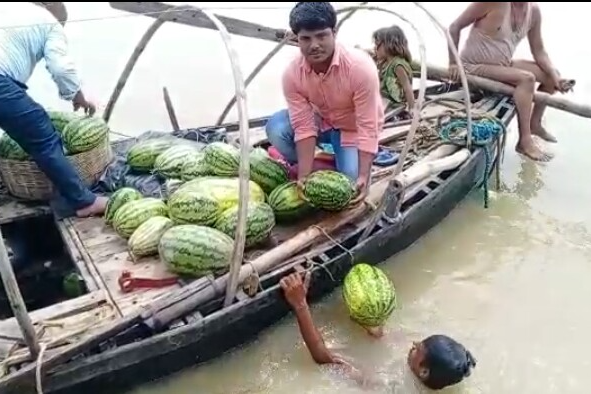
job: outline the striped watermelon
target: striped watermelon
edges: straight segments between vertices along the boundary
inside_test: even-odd
[[[229,144],[221,142],[213,142],[205,147],[202,151],[204,163],[214,176],[215,175],[225,177],[230,177],[237,176],[239,167],[240,157],[240,153],[237,148]]]
[[[185,161],[181,170],[181,178],[185,181],[189,181],[204,176],[213,175],[205,163],[203,154],[200,152],[189,158]]]
[[[201,277],[210,274],[220,274],[227,271],[233,251],[233,239],[218,230],[208,227],[188,224],[190,225],[179,225],[171,228],[164,233],[160,240],[158,249],[161,260],[167,265],[172,272],[193,277]]]
[[[202,191],[180,188],[170,196],[168,201],[169,215],[172,220],[177,224],[214,225],[223,210],[220,202],[213,198],[211,194],[206,191]]]
[[[272,209],[267,203],[249,203],[247,209],[246,238],[245,247],[251,247],[267,239],[271,233],[275,225],[275,217]],[[238,218],[238,204],[224,211],[216,222],[215,228],[221,231],[234,239]]]
[[[106,224],[111,224],[117,210],[128,202],[142,199],[143,195],[137,190],[133,188],[129,187],[123,187],[112,194],[109,198],[104,215],[105,220]]]
[[[158,246],[160,239],[165,232],[174,225],[172,220],[163,216],[153,216],[140,225],[132,234],[128,241],[128,250],[131,258],[134,262],[140,257],[153,255],[158,253]]]
[[[354,265],[345,278],[343,288],[343,297],[352,319],[364,327],[370,328],[383,326],[397,305],[396,300],[396,292],[393,284],[384,272],[378,268],[370,265],[361,263]]]
[[[0,158],[14,160],[22,161],[26,161],[31,159],[30,155],[14,140],[6,133],[4,131],[0,139]]]
[[[166,180],[163,186],[163,196],[165,200],[168,200],[177,189],[184,183],[182,180],[174,179],[170,179]]]
[[[169,148],[160,154],[155,161],[153,171],[164,178],[180,178],[183,166],[187,161],[191,160],[191,156],[195,156],[198,152],[196,148],[185,144],[177,144]]]
[[[180,187],[178,191],[189,189],[206,192],[221,204],[221,209],[224,210],[238,203],[239,199],[239,179],[235,178],[211,177],[201,177],[187,182]],[[261,188],[254,181],[249,181],[249,201],[254,202],[265,202],[265,194]]]
[[[54,111],[50,110],[47,112],[56,131],[61,135],[63,132],[67,124],[74,120],[82,118],[81,116],[73,112]]]
[[[173,145],[173,140],[168,138],[155,138],[141,141],[130,148],[127,154],[127,164],[134,170],[140,172],[147,172],[151,171],[158,156]]]
[[[108,139],[110,130],[107,124],[102,118],[96,117],[82,117],[69,122],[64,128],[62,134],[62,138],[66,151],[70,154],[74,154],[88,151],[95,148],[100,145],[106,143]]]
[[[272,191],[269,195],[268,202],[275,214],[276,219],[279,221],[284,221],[298,219],[311,212],[312,208],[308,202],[301,198],[297,190],[297,183],[294,181],[283,184]]]
[[[157,216],[168,216],[168,207],[162,200],[150,197],[128,202],[118,209],[113,219],[113,226],[116,232],[123,238],[128,239],[139,226],[152,217]]]
[[[355,187],[349,178],[345,175],[336,171],[328,170],[320,170],[313,173],[307,177],[304,183],[304,188],[303,192],[304,196],[312,206],[329,211],[339,211],[346,208],[356,193]]]
[[[281,164],[267,155],[263,155],[261,151],[253,150],[250,155],[249,161],[250,165],[250,179],[258,184],[266,193],[270,193],[279,186],[289,182],[288,170]]]

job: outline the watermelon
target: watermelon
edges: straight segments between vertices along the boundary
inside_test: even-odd
[[[168,200],[173,193],[184,183],[182,180],[174,179],[170,179],[166,180],[163,186],[163,194],[165,199]]]
[[[267,155],[263,155],[261,151],[253,150],[250,155],[249,161],[250,165],[250,179],[258,184],[267,194],[272,192],[275,188],[288,182],[289,178],[287,169],[281,164]]]
[[[199,177],[213,175],[205,163],[203,154],[200,152],[188,158],[184,163],[181,170],[181,178],[185,181],[189,181]]]
[[[63,131],[67,124],[74,120],[82,118],[81,116],[77,114],[72,112],[68,112],[48,110],[47,112],[54,127],[58,134],[62,135]]]
[[[301,198],[297,190],[297,183],[293,181],[284,184],[278,187],[269,194],[268,203],[274,211],[275,216],[278,221],[284,221],[298,219],[312,211],[312,208],[308,202]]]
[[[164,233],[160,240],[158,249],[160,258],[172,272],[193,277],[201,277],[210,274],[220,274],[227,271],[233,251],[233,241],[230,237],[218,230],[203,226],[189,224],[187,225],[179,225],[171,228]]]
[[[176,144],[167,149],[158,156],[154,162],[153,171],[164,178],[181,178],[181,171],[185,162],[191,160],[191,156],[195,156],[198,152],[196,148],[185,144]]]
[[[130,148],[127,154],[127,163],[133,170],[141,172],[147,172],[151,171],[158,156],[173,145],[173,141],[168,138],[155,138],[153,139],[149,139],[139,142]]]
[[[110,196],[106,206],[104,216],[106,224],[111,224],[112,221],[118,209],[128,202],[138,200],[143,198],[143,195],[137,190],[133,188],[129,187],[123,187],[115,192]]]
[[[180,187],[177,191],[189,189],[206,192],[221,204],[221,209],[224,210],[238,203],[239,199],[239,179],[235,178],[211,177],[201,177],[187,182]],[[249,181],[249,201],[254,202],[265,202],[265,194],[261,188],[254,181]]]
[[[312,206],[329,211],[339,211],[346,208],[356,193],[355,187],[349,178],[345,175],[336,171],[328,170],[321,170],[312,173],[305,179],[303,191],[304,196]]]
[[[160,239],[165,232],[174,225],[172,220],[163,216],[153,216],[140,225],[132,234],[128,241],[128,249],[130,256],[134,261],[140,257],[153,255],[158,253],[158,246]]]
[[[246,236],[245,246],[250,247],[255,245],[268,238],[275,225],[275,217],[272,209],[268,204],[256,202],[254,203],[249,203],[247,209]],[[218,219],[216,223],[215,228],[221,231],[234,239],[238,218],[238,204],[224,211]]]
[[[0,138],[0,157],[4,159],[16,160],[21,161],[26,161],[31,159],[28,153],[14,140],[6,133],[4,132]]]
[[[394,285],[383,271],[376,267],[362,263],[354,265],[344,279],[343,292],[343,297],[351,318],[363,327],[370,328],[383,326],[393,311],[396,307],[396,295]]]
[[[225,177],[230,177],[237,176],[239,167],[240,157],[240,153],[237,148],[229,144],[221,142],[213,142],[205,147],[202,151],[204,163],[214,176],[215,175]]]
[[[150,197],[128,202],[118,209],[113,219],[113,226],[116,232],[123,238],[128,239],[139,226],[152,217],[157,216],[168,216],[168,207],[162,200]]]
[[[169,216],[176,224],[187,224],[210,225],[214,225],[223,210],[219,201],[214,198],[211,194],[206,191],[202,191],[191,189],[180,188],[172,194],[168,200]]]
[[[64,128],[62,134],[62,138],[66,151],[70,154],[74,154],[88,151],[95,148],[104,143],[108,140],[110,130],[104,119],[97,117],[83,117],[69,122]]]

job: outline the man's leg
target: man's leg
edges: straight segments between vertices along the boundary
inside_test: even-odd
[[[27,94],[23,87],[7,77],[0,76],[0,127],[24,149],[35,161],[39,167],[48,177],[60,193],[74,209],[80,212],[90,210],[88,214],[100,213],[100,207],[93,207],[97,203],[97,197],[86,188],[79,176],[64,154],[61,140],[54,128],[48,115],[42,107],[31,98]]]
[[[553,94],[557,91],[552,80],[551,76],[544,72],[535,62],[527,60],[516,60],[512,62],[514,67],[533,73],[536,78],[536,81],[540,83],[538,90],[549,94]],[[534,103],[530,124],[531,130],[533,134],[538,136],[546,141],[555,143],[558,140],[542,126],[542,120],[547,104],[541,102],[537,103]]]
[[[333,130],[335,129],[320,133],[319,142],[324,143],[329,143],[332,145],[335,155],[335,163],[338,171],[348,176],[353,182],[357,181],[359,170],[359,158],[358,149],[355,147],[343,147],[341,144],[341,134],[339,130]]]
[[[290,164],[295,164],[297,161],[297,154],[296,145],[294,140],[295,134],[290,122],[288,110],[284,109],[273,114],[268,121],[265,130],[269,141]]]
[[[515,91],[513,95],[517,109],[519,133],[519,140],[516,146],[516,151],[536,161],[549,161],[553,156],[543,151],[538,147],[533,139],[531,131],[531,116],[534,90],[536,81],[533,73],[513,67],[480,64],[471,66],[470,73],[502,82],[515,86]]]

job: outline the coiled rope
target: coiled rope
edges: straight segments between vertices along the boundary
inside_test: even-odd
[[[471,132],[473,146],[483,149],[485,153],[485,169],[482,182],[478,187],[483,187],[484,195],[484,207],[488,209],[489,203],[489,199],[488,176],[491,170],[492,160],[491,148],[493,140],[497,138],[500,134],[506,132],[506,127],[499,119],[487,114],[478,119],[474,119]],[[454,135],[460,130],[467,130],[468,126],[467,121],[465,117],[457,118],[455,117],[440,127],[439,136],[443,141],[452,144],[463,147],[467,147],[467,134],[462,136]]]

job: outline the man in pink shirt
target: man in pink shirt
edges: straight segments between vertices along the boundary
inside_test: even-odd
[[[268,139],[290,164],[297,163],[299,185],[312,171],[316,144],[331,144],[335,155],[336,168],[356,183],[359,193],[357,200],[361,200],[366,194],[373,160],[378,150],[378,136],[384,125],[384,111],[379,89],[379,76],[374,61],[364,52],[355,48],[349,49],[335,42],[336,13],[330,2],[299,2],[290,12],[290,28],[297,37],[301,54],[290,63],[283,75],[283,91],[288,108],[273,115],[265,126]]]

